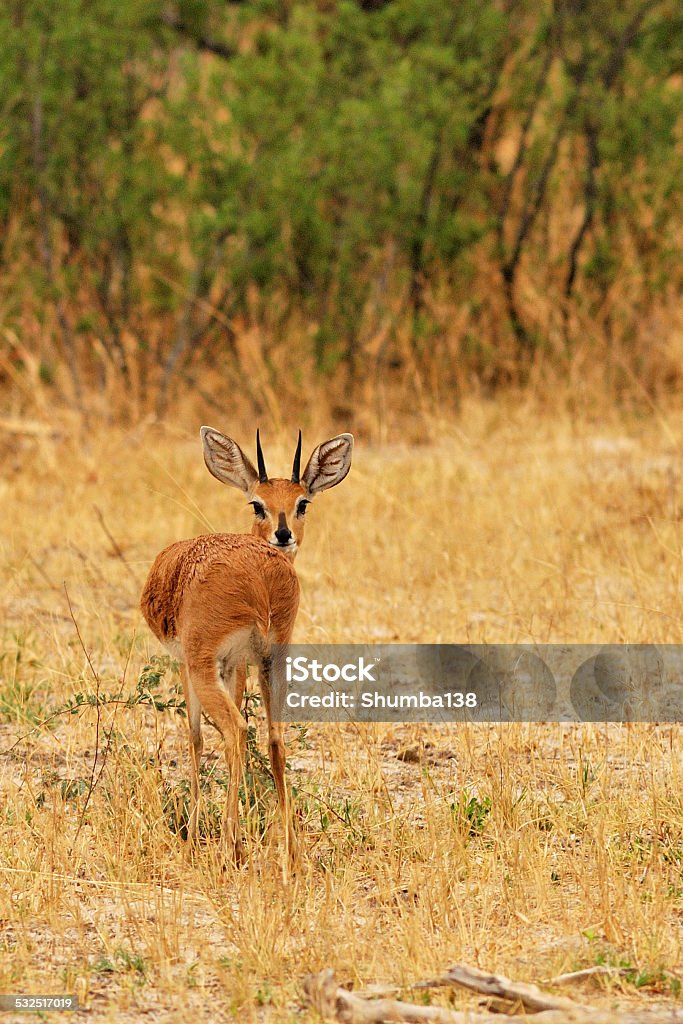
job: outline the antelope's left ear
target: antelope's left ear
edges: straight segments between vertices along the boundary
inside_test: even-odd
[[[220,481],[235,487],[248,494],[259,479],[259,475],[249,460],[235,441],[218,431],[208,426],[202,426],[200,432],[205,463],[210,472]]]
[[[311,496],[337,485],[345,478],[349,471],[351,464],[354,440],[351,433],[343,433],[331,439],[320,444],[313,452],[301,478],[301,482]]]

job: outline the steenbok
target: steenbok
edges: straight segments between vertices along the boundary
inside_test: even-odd
[[[202,750],[201,719],[202,709],[222,733],[229,776],[224,819],[224,841],[237,862],[242,855],[239,815],[239,785],[245,761],[247,724],[240,711],[246,680],[247,661],[257,666],[261,694],[267,718],[270,758],[278,799],[285,824],[285,841],[290,860],[295,856],[295,836],[288,805],[284,775],[286,759],[282,725],[271,718],[271,645],[290,643],[299,601],[299,583],[292,563],[303,540],[306,509],[315,495],[340,483],[350,470],[353,446],[353,436],[345,432],[317,446],[301,474],[301,431],[299,437],[290,480],[268,477],[257,430],[257,471],[234,440],[205,425],[201,430],[204,459],[209,471],[220,481],[243,490],[255,512],[251,534],[209,534],[174,543],[160,552],[154,561],[141,597],[141,610],[152,632],[180,662],[188,718],[191,771],[191,797],[188,835],[192,844],[198,839],[199,770]]]

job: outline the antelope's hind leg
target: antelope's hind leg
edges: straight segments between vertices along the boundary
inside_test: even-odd
[[[271,662],[270,655],[260,657],[259,666],[259,684],[267,718],[270,760],[283,822],[287,857],[290,865],[294,865],[298,858],[298,844],[292,818],[290,803],[285,779],[286,755],[283,724],[272,719]]]
[[[214,661],[206,663],[199,661],[188,665],[190,682],[204,711],[219,729],[223,738],[225,758],[229,776],[223,824],[223,839],[227,854],[238,864],[243,858],[243,852],[239,816],[239,787],[243,774],[246,746],[247,725],[232,697],[219,683],[217,667]]]

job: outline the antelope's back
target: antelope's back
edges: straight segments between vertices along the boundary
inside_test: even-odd
[[[256,626],[265,638],[286,642],[291,634],[299,602],[299,582],[291,563],[268,542],[254,536],[237,534],[210,534],[174,543],[161,551],[151,567],[140,601],[141,611],[154,635],[164,644],[183,641],[189,632],[222,640],[226,635],[244,627]]]

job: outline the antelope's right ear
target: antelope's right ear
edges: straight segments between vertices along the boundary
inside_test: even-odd
[[[343,433],[319,445],[313,452],[301,478],[302,483],[309,494],[313,495],[337,485],[343,480],[348,473],[351,465],[354,439],[350,433]]]
[[[207,426],[201,426],[200,435],[202,440],[204,460],[209,472],[220,481],[233,486],[248,494],[259,478],[256,470],[235,441],[216,430]]]

